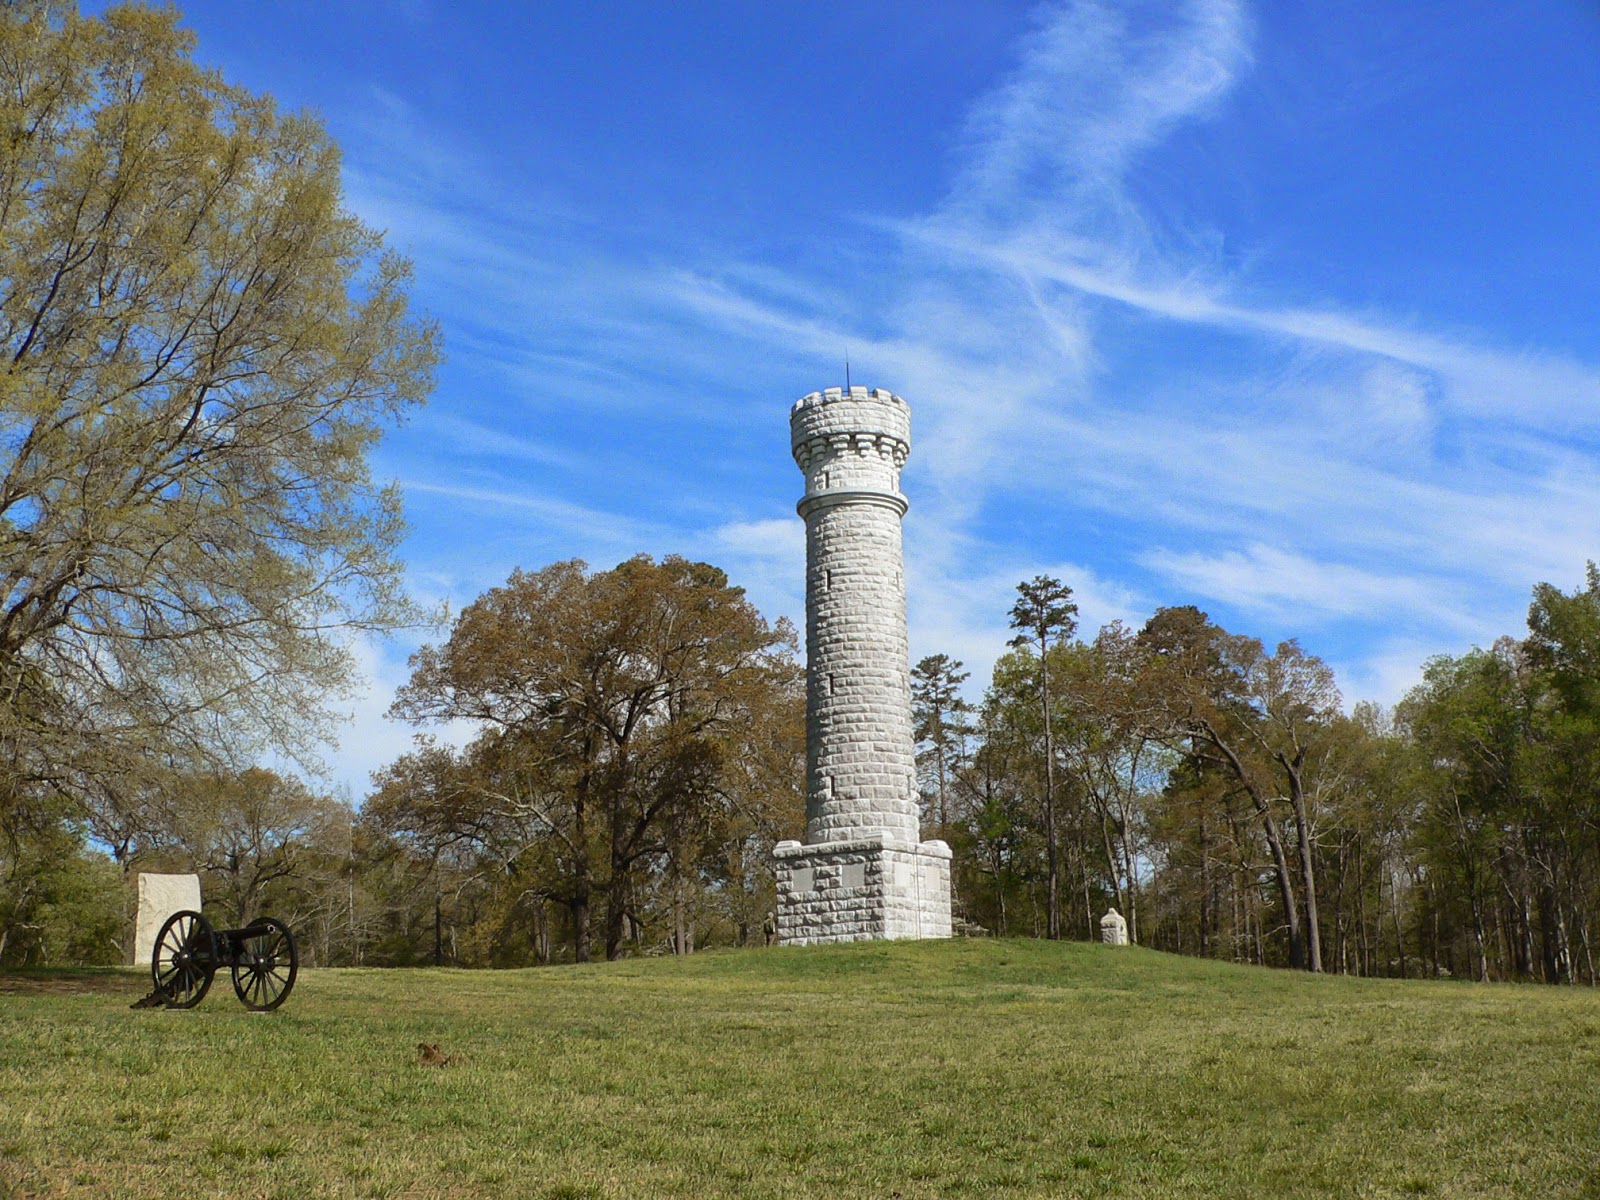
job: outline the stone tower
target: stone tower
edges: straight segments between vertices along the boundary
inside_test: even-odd
[[[807,825],[805,842],[783,841],[776,846],[779,942],[793,944],[891,938],[950,937],[950,849],[941,841],[920,842],[900,521],[908,508],[898,482],[911,445],[909,408],[901,398],[881,389],[854,387],[812,393],[795,402],[790,415],[792,452],[805,477],[805,493],[797,508],[807,526]]]

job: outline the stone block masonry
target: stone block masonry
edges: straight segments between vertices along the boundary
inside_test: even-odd
[[[950,879],[951,851],[941,840],[910,844],[888,841],[880,836],[812,845],[787,840],[776,847],[778,887],[778,941],[787,946],[876,939],[913,938],[947,938],[952,935]]]
[[[876,938],[950,936],[950,851],[942,842],[920,843],[900,522],[908,506],[898,484],[910,447],[910,410],[901,398],[881,389],[857,387],[811,393],[792,406],[791,449],[805,477],[805,493],[797,508],[807,525],[807,827],[805,843],[785,842],[777,848],[779,942],[791,944]]]

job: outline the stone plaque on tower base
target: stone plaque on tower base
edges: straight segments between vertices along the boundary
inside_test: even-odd
[[[858,839],[809,844],[792,841],[779,842],[775,849],[777,885],[777,941],[785,946],[883,939],[947,938],[951,936],[950,848],[939,840],[916,843],[891,840],[878,831],[865,831]]]

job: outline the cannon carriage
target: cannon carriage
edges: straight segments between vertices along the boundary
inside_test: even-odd
[[[192,1008],[205,998],[216,972],[226,967],[230,971],[235,992],[245,1007],[254,1011],[272,1011],[285,1001],[293,988],[298,968],[298,954],[292,932],[283,922],[271,917],[261,917],[239,929],[216,930],[201,913],[186,909],[170,916],[157,935],[152,956],[152,975],[156,992],[168,1007]]]

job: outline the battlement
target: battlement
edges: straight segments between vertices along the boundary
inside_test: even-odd
[[[902,398],[884,389],[857,386],[846,389],[836,387],[810,393],[794,403],[790,412],[791,448],[802,470],[808,471],[825,458],[840,455],[876,455],[897,469],[905,463],[910,447],[910,407]]]
[[[835,387],[809,393],[796,401],[791,410],[791,418],[801,410],[848,399],[854,401],[871,401],[898,406],[909,413],[909,407],[902,398],[885,389],[858,386],[847,389]]]

